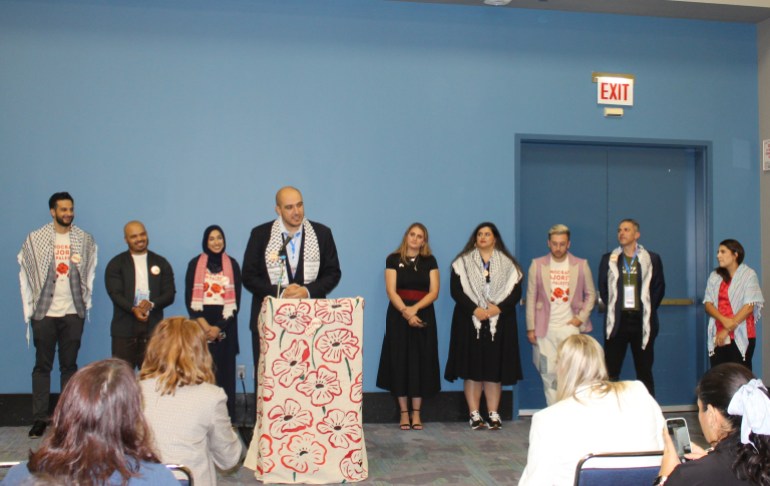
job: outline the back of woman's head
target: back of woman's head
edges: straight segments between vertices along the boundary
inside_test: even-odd
[[[214,383],[215,379],[212,369],[212,359],[208,349],[206,337],[202,329],[197,322],[181,316],[166,319],[160,322],[155,329],[146,349],[145,357],[140,374],[140,379],[156,378],[162,394],[174,394],[176,387],[194,385],[204,383]]]
[[[558,349],[557,368],[557,401],[573,396],[578,388],[582,386],[608,382],[608,378],[603,351],[600,344],[591,336],[584,334],[578,334],[569,337],[561,343]]]
[[[701,413],[705,412],[709,405],[724,417],[729,429],[724,431],[727,436],[731,435],[737,439],[729,446],[734,448],[736,458],[732,465],[733,471],[738,479],[748,480],[752,484],[770,484],[770,435],[767,431],[766,417],[770,415],[770,395],[767,390],[748,368],[736,363],[723,363],[708,370],[701,379],[696,390],[696,394],[701,403]],[[742,436],[742,428],[744,421],[747,428],[745,442]],[[755,431],[757,425],[762,431]]]
[[[741,416],[728,415],[727,410],[731,400],[740,387],[749,382],[754,376],[748,368],[736,363],[724,363],[708,370],[702,377],[696,389],[696,396],[700,400],[703,411],[710,405],[723,415],[727,420],[732,430],[739,429],[741,422]]]
[[[41,472],[57,477],[70,477],[80,484],[102,483],[116,470],[126,479],[136,471],[139,459],[159,462],[150,447],[149,430],[142,413],[141,394],[132,369],[125,361],[117,359],[107,359],[89,364],[73,375],[62,393],[53,415],[51,429],[38,450],[30,455],[29,468],[31,472]]]

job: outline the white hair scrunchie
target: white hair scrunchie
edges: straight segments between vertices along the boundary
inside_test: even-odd
[[[770,435],[770,399],[766,393],[767,389],[759,379],[753,379],[746,384],[741,386],[731,400],[727,410],[728,414],[742,416],[741,429],[741,442],[744,444],[753,444],[748,437],[751,432],[757,434]]]

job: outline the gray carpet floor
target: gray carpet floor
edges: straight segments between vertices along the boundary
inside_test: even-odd
[[[516,485],[526,464],[530,418],[522,418],[512,422],[506,422],[500,431],[472,431],[466,423],[426,423],[423,431],[401,431],[396,424],[365,424],[364,430],[369,463],[369,479],[360,483],[370,485],[391,485],[452,484],[475,485]],[[27,438],[28,427],[1,427],[0,432],[0,461],[13,461],[25,459],[30,448],[35,448],[40,440]],[[219,475],[219,485],[246,485],[261,484],[254,478],[253,471],[241,467],[229,475]],[[666,416],[684,416],[687,420],[693,442],[704,444],[696,413],[674,413]]]

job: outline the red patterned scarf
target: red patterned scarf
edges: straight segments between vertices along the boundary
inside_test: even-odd
[[[226,319],[232,317],[237,309],[234,281],[234,275],[231,261],[227,253],[222,253],[222,270],[224,275],[228,280],[229,284],[225,286],[223,313],[223,318]],[[191,309],[202,312],[203,308],[205,278],[208,260],[208,254],[202,253],[199,258],[197,263],[193,281],[193,288],[191,302]]]

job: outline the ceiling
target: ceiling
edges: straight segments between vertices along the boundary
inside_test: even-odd
[[[513,0],[506,6],[485,6],[482,0],[395,0],[416,3],[436,3],[478,6],[486,8],[517,8],[617,14],[680,18],[732,22],[757,23],[770,19],[770,0]]]

